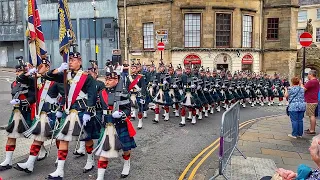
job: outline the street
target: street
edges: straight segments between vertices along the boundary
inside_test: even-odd
[[[175,118],[173,113],[170,114],[171,117],[169,122],[164,122],[162,119],[159,124],[153,124],[151,120],[154,118],[153,112],[148,110],[148,118],[144,120],[144,126],[142,130],[137,130],[137,134],[135,138],[138,147],[132,152],[131,171],[127,179],[138,180],[173,180],[177,179],[188,164],[201,150],[210,144],[219,137],[219,131],[222,112],[210,116],[201,120],[195,125],[188,123],[182,128],[179,127],[180,118]],[[56,149],[54,146],[49,157],[43,161],[36,163],[33,174],[27,174],[13,169],[0,173],[0,177],[6,180],[22,180],[26,179],[35,180],[45,179],[51,172],[55,171],[54,163],[56,158]],[[86,174],[81,173],[84,166],[86,159],[85,157],[76,158],[72,153],[74,150],[75,142],[71,142],[69,153],[67,159],[64,179],[95,179],[97,174],[96,169]],[[9,104],[10,98],[10,83],[14,78],[13,73],[0,72],[0,76],[1,84],[0,89],[1,119],[0,124],[5,125],[9,118],[11,107]],[[271,115],[284,114],[285,110],[285,106],[279,107],[278,106],[270,107],[258,107],[241,109],[241,122],[252,119]],[[120,179],[120,175],[122,168],[122,158],[110,159],[105,178],[108,179]],[[26,159],[31,141],[19,141],[26,144],[23,151],[18,154],[23,154]],[[1,146],[1,151],[4,151],[4,145],[6,137],[3,129],[0,134]],[[0,152],[0,157],[2,161],[4,153]],[[137,126],[137,120],[132,122]],[[215,152],[212,156],[217,156]]]

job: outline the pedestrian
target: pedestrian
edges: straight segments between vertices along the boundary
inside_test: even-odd
[[[310,119],[310,128],[306,130],[305,129],[305,133],[309,135],[316,135],[315,129],[316,125],[316,120],[315,113],[318,102],[319,80],[316,77],[316,73],[318,73],[314,70],[310,70],[308,74],[308,82],[304,85],[302,84],[301,86],[305,89],[305,93],[306,111],[306,117],[307,115]]]
[[[129,65],[127,60],[124,60],[123,64],[123,68],[122,73],[123,78],[128,77],[129,73]]]
[[[285,89],[285,97],[288,98],[289,106],[288,104],[288,109],[291,122],[292,126],[292,133],[287,135],[292,138],[302,137],[303,133],[303,119],[306,108],[304,96],[304,89],[300,86],[301,80],[297,77],[293,77],[291,80],[292,86],[288,88],[286,86]]]
[[[117,74],[117,75],[121,75],[123,71],[123,65],[120,65],[118,61],[114,67],[114,72],[118,73]]]

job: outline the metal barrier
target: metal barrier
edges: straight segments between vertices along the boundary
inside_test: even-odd
[[[220,133],[220,139],[219,160],[219,173],[215,176],[209,179],[211,180],[215,179],[217,177],[222,175],[225,179],[229,179],[228,178],[224,173],[225,170],[228,164],[235,149],[246,159],[246,158],[242,152],[237,148],[237,144],[239,139],[239,131],[240,109],[240,105],[239,100],[237,103],[233,105],[226,111],[224,113],[222,117]]]

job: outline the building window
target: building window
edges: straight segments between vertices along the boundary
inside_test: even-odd
[[[252,43],[253,21],[253,17],[248,15],[244,15],[243,18],[243,24],[242,41],[242,46],[245,47],[250,48],[252,47]]]
[[[268,18],[267,29],[267,39],[270,40],[276,40],[278,39],[279,29],[279,18]]]
[[[201,26],[201,14],[185,14],[184,29],[184,41],[185,47],[200,47]]]
[[[320,42],[320,28],[316,28],[316,42]]]
[[[216,16],[216,46],[219,47],[230,47],[231,35],[231,14],[223,13],[217,13]]]
[[[300,40],[300,36],[304,31],[304,29],[298,29],[297,32],[297,41],[299,44]]]
[[[317,9],[317,18],[319,21],[320,17],[320,9]]]
[[[298,14],[298,22],[302,22],[307,21],[307,11],[299,11]]]
[[[143,45],[144,49],[154,49],[154,24],[152,23],[144,23],[143,26],[143,43],[144,41]]]

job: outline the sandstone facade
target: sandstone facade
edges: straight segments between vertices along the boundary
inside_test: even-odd
[[[256,72],[263,71],[273,74],[275,71],[289,75],[289,69],[290,63],[293,59],[297,60],[297,52],[296,48],[297,40],[297,35],[296,30],[297,26],[298,0],[267,0],[263,1],[259,0],[189,0],[127,0],[127,11],[128,59],[139,59],[149,65],[151,60],[157,62],[160,58],[160,52],[156,50],[156,39],[154,42],[154,49],[143,49],[143,23],[153,22],[154,26],[154,32],[159,29],[164,29],[168,30],[168,42],[162,56],[166,63],[172,62],[174,65],[183,64],[186,57],[191,54],[196,54],[201,60],[201,65],[205,67],[218,68],[218,64],[227,64],[228,69],[232,71],[244,69],[242,59],[249,54],[252,59],[251,70]],[[191,13],[200,14],[201,21],[200,26],[200,46],[192,48],[185,47],[185,14]],[[217,13],[226,13],[231,15],[231,22],[230,45],[226,47],[216,47],[217,19]],[[253,21],[252,30],[252,47],[243,47],[243,21],[244,15],[248,15],[252,17]],[[279,38],[275,40],[267,40],[267,26],[268,18],[279,18]],[[123,0],[119,0],[120,38],[121,49],[124,50],[124,15]],[[294,61],[291,65],[296,63]]]

